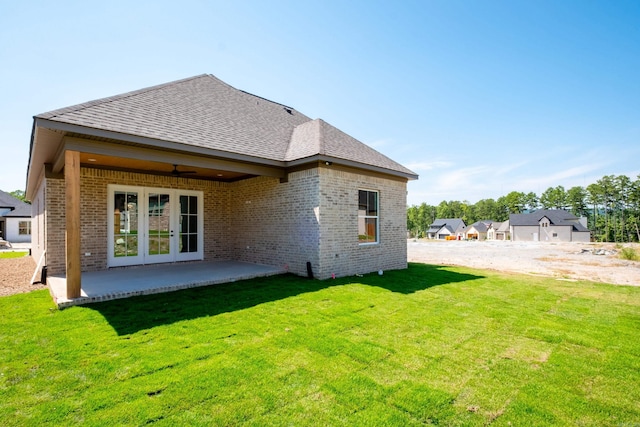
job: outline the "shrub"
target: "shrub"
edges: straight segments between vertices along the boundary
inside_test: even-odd
[[[624,247],[620,249],[620,257],[623,259],[632,261],[636,261],[640,260],[640,257],[634,248],[630,247]]]

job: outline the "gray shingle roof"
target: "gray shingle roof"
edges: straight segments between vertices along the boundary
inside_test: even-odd
[[[547,217],[552,225],[563,226],[573,226],[574,231],[585,232],[590,231],[580,223],[578,217],[564,210],[550,210],[542,209],[531,213],[525,214],[510,214],[509,222],[511,226],[538,226],[541,219]]]
[[[440,219],[436,219],[430,226],[428,232],[436,232],[443,227],[445,227],[452,233],[460,228],[464,229],[465,227],[464,221],[462,219],[454,218],[444,218]]]
[[[497,230],[497,231],[502,232],[508,232],[510,229],[510,221],[508,220],[503,222],[502,222]]]
[[[5,217],[18,217],[22,218],[26,217],[30,218],[32,215],[32,206],[28,204],[24,203],[15,208],[15,209],[3,215]]]
[[[486,221],[478,221],[472,224],[469,228],[474,227],[478,232],[483,233],[487,232],[489,227],[493,222],[492,221],[488,221],[484,220]]]
[[[1,190],[0,191],[0,208],[11,208],[12,210],[1,216],[8,217],[31,217],[31,205],[24,202]]]
[[[319,119],[313,120],[292,108],[234,88],[211,75],[206,74],[93,101],[40,114],[36,118],[101,130],[165,141],[273,161],[290,162],[320,155],[384,169],[417,178],[415,173],[325,122]]]

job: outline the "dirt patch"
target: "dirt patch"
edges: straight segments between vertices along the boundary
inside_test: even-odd
[[[583,243],[575,242],[569,243],[482,241],[448,241],[418,240],[410,239],[408,243],[408,262],[420,262],[441,265],[455,265],[494,270],[549,276],[561,279],[576,279],[615,284],[640,286],[640,262],[620,259],[615,244]],[[624,244],[640,252],[640,245]]]
[[[39,289],[44,289],[45,285],[39,284],[34,285],[30,283],[36,267],[34,260],[29,255],[18,258],[8,258],[6,259],[0,258],[0,296],[4,296],[33,291]],[[36,280],[40,279],[39,275]]]

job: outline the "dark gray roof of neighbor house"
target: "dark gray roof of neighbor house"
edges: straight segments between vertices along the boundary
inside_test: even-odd
[[[10,194],[0,190],[0,208],[8,208],[13,209],[10,211],[1,216],[8,217],[31,217],[31,205],[28,204],[14,197]]]
[[[321,120],[313,120],[292,108],[237,89],[210,75],[205,74],[56,110],[41,114],[34,118],[95,129],[174,143],[180,145],[199,147],[221,153],[238,154],[257,159],[281,162],[285,165],[303,163],[305,159],[320,155],[334,161],[345,160],[347,164],[364,167],[370,166],[412,179],[418,177],[415,173],[352,137]]]
[[[573,226],[573,231],[586,232],[590,231],[580,223],[578,217],[564,210],[550,210],[542,209],[531,213],[525,214],[510,214],[509,222],[511,226],[538,226],[541,219],[545,217],[549,219],[550,223],[557,226]]]
[[[0,191],[0,207],[9,208],[13,208],[19,200],[7,193],[1,190]]]
[[[460,228],[465,228],[464,220],[457,218],[444,218],[442,219],[437,219],[430,225],[429,232],[435,232],[439,230],[443,227],[446,227],[450,232],[454,232]]]
[[[18,206],[13,210],[3,215],[5,217],[13,217],[30,218],[32,215],[32,206],[28,204],[24,203],[23,204]]]
[[[510,229],[510,221],[508,220],[503,222],[502,222],[498,228],[497,231],[502,232],[508,232]],[[494,222],[494,228],[496,223],[495,224]]]
[[[493,222],[494,221],[477,221],[467,228],[474,228],[479,232],[483,233],[487,232],[489,227]]]

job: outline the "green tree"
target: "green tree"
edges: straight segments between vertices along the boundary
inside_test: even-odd
[[[464,211],[462,203],[459,201],[442,201],[437,208],[437,218],[462,218],[464,215]]]
[[[414,205],[407,208],[407,229],[412,237],[417,235],[418,229],[418,207]]]
[[[479,201],[475,205],[475,209],[476,217],[474,222],[480,220],[489,219],[502,222],[508,220],[508,213],[506,209],[501,205],[493,199],[484,199]]]
[[[579,186],[575,186],[566,191],[566,201],[568,206],[571,213],[579,217],[587,216],[587,191],[583,187]]]
[[[603,177],[596,182],[599,188],[600,195],[604,213],[604,225],[603,229],[602,240],[610,242],[615,240],[615,235],[614,230],[615,220],[613,216],[614,201],[615,185],[614,181],[615,175],[608,175]]]
[[[614,177],[614,186],[615,190],[614,195],[614,207],[617,219],[616,224],[615,236],[614,240],[619,241],[630,241],[629,231],[627,225],[627,217],[629,214],[629,194],[631,190],[631,179],[625,175],[621,175]]]
[[[407,209],[407,229],[411,235],[420,238],[424,236],[431,223],[433,223],[435,219],[436,208],[423,202],[420,206],[412,206]]]
[[[532,192],[528,192],[524,197],[524,207],[530,212],[534,211],[538,208],[539,204],[539,199],[536,193]]]
[[[11,192],[9,192],[9,194],[17,199],[22,200],[20,201],[26,202],[26,196],[24,191],[20,190],[15,190]]]
[[[565,209],[567,206],[567,199],[566,192],[563,186],[560,185],[556,187],[549,187],[540,197],[540,203],[544,209]]]
[[[593,236],[594,240],[599,241],[603,241],[603,233],[601,225],[604,222],[601,220],[604,203],[604,198],[602,189],[598,183],[592,183],[586,187],[587,197],[587,203],[592,204],[592,210],[588,224]]]
[[[634,238],[629,240],[633,241],[640,242],[640,175],[638,175],[637,179],[629,184],[630,186],[628,194],[628,203],[630,211],[629,223],[629,227],[634,234]]]
[[[508,214],[519,214],[523,212],[526,204],[526,195],[522,192],[513,191],[504,196],[503,202],[507,208]]]

